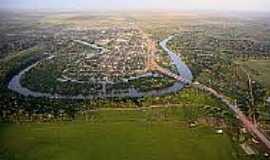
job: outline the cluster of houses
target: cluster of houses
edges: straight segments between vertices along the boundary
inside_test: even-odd
[[[138,30],[130,28],[128,29],[121,29],[113,28],[113,29],[97,31],[95,36],[91,36],[87,39],[88,32],[79,40],[81,44],[74,44],[74,40],[73,42],[68,41],[68,43],[72,43],[71,47],[65,51],[70,54],[67,56],[75,56],[74,60],[69,63],[71,67],[66,69],[64,73],[64,76],[74,80],[75,79],[79,81],[99,81],[111,82],[120,81],[124,78],[132,76],[136,76],[144,73],[145,68],[145,64],[147,56],[147,47],[146,41]],[[75,39],[80,37],[72,37]]]

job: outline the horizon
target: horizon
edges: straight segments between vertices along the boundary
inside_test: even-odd
[[[0,8],[2,10],[37,10],[70,11],[119,11],[140,10],[153,11],[157,10],[188,11],[213,11],[228,12],[232,11],[239,12],[270,12],[270,2],[266,0],[240,0],[236,1],[230,0],[219,0],[221,1],[213,0],[167,0],[169,1],[161,0],[146,0],[148,1],[140,0],[131,0],[127,1],[121,0],[94,0],[90,2],[85,0],[49,0],[45,1],[39,0],[0,0],[2,5]]]

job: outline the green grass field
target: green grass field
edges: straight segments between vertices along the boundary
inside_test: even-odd
[[[215,129],[202,125],[195,128],[189,128],[187,123],[185,122],[186,116],[183,108],[175,108],[173,109],[151,109],[143,111],[101,111],[91,114],[91,121],[78,120],[70,122],[31,123],[16,125],[18,124],[0,124],[0,151],[3,155],[0,159],[33,160],[81,160],[85,159],[96,160],[160,160],[198,160],[232,160],[236,159],[238,147],[233,144],[230,138],[227,134],[219,135],[215,133]]]
[[[260,82],[266,87],[270,90],[270,60],[248,60],[250,61],[242,62],[241,61],[238,63],[242,64],[247,71],[258,81]]]

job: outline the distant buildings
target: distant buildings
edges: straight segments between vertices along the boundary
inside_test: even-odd
[[[266,101],[269,105],[270,103],[270,97],[268,97]]]
[[[86,31],[85,32],[80,30],[78,31],[80,36],[75,36],[76,34],[70,37],[71,43],[69,40],[62,44],[64,54],[73,53],[68,55],[73,57],[75,61],[71,61],[67,66],[71,66],[63,72],[64,77],[69,77],[69,79],[75,79],[79,81],[88,81],[94,77],[96,81],[120,81],[126,77],[135,76],[139,74],[143,74],[145,67],[145,63],[147,55],[146,45],[146,41],[138,30],[132,28],[128,29],[115,28],[106,30],[92,32]],[[98,50],[90,46],[91,43],[105,49],[102,53]],[[73,38],[81,40],[80,44],[72,42]],[[65,37],[69,35],[63,33],[62,36]],[[82,41],[80,37],[84,37]],[[69,31],[72,33],[74,31]]]

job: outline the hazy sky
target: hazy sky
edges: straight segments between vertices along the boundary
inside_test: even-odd
[[[270,0],[0,0],[0,8],[9,8],[13,9],[17,8],[28,9],[98,9],[96,10],[103,9],[114,9],[118,10],[125,9],[168,9],[191,10],[228,10],[251,11],[270,11]]]

